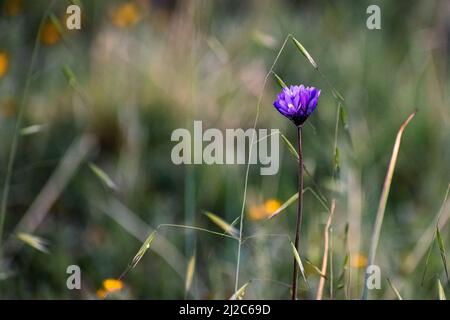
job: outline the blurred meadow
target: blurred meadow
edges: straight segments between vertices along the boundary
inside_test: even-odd
[[[277,128],[295,146],[295,128],[271,106],[280,88],[272,73],[263,91],[264,79],[279,53],[273,70],[287,85],[303,83],[323,89],[317,109],[302,131],[305,168],[302,235],[299,251],[309,286],[300,278],[299,299],[315,299],[324,251],[324,230],[333,201],[336,205],[329,230],[329,250],[323,299],[361,299],[372,234],[386,173],[399,127],[412,112],[418,111],[404,131],[384,216],[375,263],[381,269],[381,289],[369,291],[369,299],[436,299],[450,297],[450,283],[446,274],[450,241],[450,202],[447,198],[450,180],[450,4],[447,0],[413,1],[354,1],[122,0],[72,1],[81,5],[82,30],[67,30],[65,22],[69,0],[1,0],[0,7],[0,189],[3,195],[0,271],[0,297],[4,299],[229,299],[235,292],[236,267],[239,242],[234,238],[245,197],[238,287],[246,286],[238,295],[245,299],[289,299],[293,254],[289,241],[294,236],[295,203],[270,220],[266,218],[297,192],[297,161],[280,136],[280,169],[276,175],[260,176],[259,165],[251,165],[246,185],[246,165],[174,165],[171,159],[171,133],[178,128],[193,130],[193,120],[202,120],[204,128],[250,128],[254,125],[258,101],[262,93],[257,128]],[[366,8],[373,3],[381,7],[381,30],[368,30]],[[82,290],[69,290],[66,285],[68,265],[80,266]],[[294,45],[294,36],[319,65],[319,73]],[[151,233],[154,237],[146,253],[135,255]],[[345,98],[337,98],[332,86]]]

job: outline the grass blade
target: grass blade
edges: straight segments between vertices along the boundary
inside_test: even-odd
[[[430,247],[434,245],[435,241],[435,236],[436,224],[438,224],[441,230],[446,225],[450,218],[450,210],[443,211],[448,205],[450,209],[450,202],[447,202],[450,191],[450,183],[447,187],[442,203],[439,210],[434,218],[420,238],[419,238],[415,247],[403,261],[403,269],[405,273],[410,273],[414,271],[424,256],[427,256],[426,268],[427,267],[430,254]]]
[[[277,82],[282,89],[287,87],[286,83],[274,72],[272,72],[275,77],[277,81]]]
[[[287,138],[286,136],[280,133],[281,136],[283,140],[286,144],[288,148],[291,153],[297,160],[298,162],[299,157],[298,153],[294,147],[291,143]]]
[[[3,188],[1,196],[0,211],[0,260],[2,255],[2,243],[4,227],[8,202],[9,192],[13,169],[18,148],[21,124],[25,113],[25,106],[28,99],[28,94],[34,67],[37,57],[37,53],[39,45],[40,34],[45,21],[47,18],[54,3],[55,0],[51,1],[44,14],[40,22],[38,30],[38,35],[35,39],[30,62],[27,73],[24,87],[20,104],[19,103],[17,118],[14,127],[13,135],[6,167],[6,172],[3,184]]]
[[[267,48],[271,49],[275,49],[275,48],[277,44],[277,40],[271,35],[257,30],[252,35],[252,39],[258,44]]]
[[[62,72],[64,76],[68,82],[70,86],[75,87],[76,83],[77,85],[77,80],[75,75],[72,69],[67,65],[63,65],[62,70]]]
[[[325,280],[329,278],[325,275],[327,274],[322,273],[322,272],[319,268],[319,267],[315,265],[310,261],[308,259],[304,259],[306,264],[310,266],[319,276],[324,278]]]
[[[387,278],[387,281],[391,288],[395,294],[398,300],[403,300],[403,299],[398,290],[395,286],[390,280],[391,279]]]
[[[185,285],[185,289],[186,295],[189,290],[192,284],[193,277],[195,270],[196,258],[194,253],[190,259],[187,266],[186,277]]]
[[[349,126],[348,125],[348,116],[346,111],[345,108],[341,107],[340,110],[340,119],[344,127],[344,129],[348,130]]]
[[[48,245],[48,241],[42,238],[26,233],[17,233],[17,238],[24,242],[24,243],[37,250],[44,253],[49,254]]]
[[[438,294],[439,300],[446,300],[446,296],[444,290],[444,289],[439,279],[437,280],[438,284]]]
[[[292,242],[290,242],[293,254],[297,263],[298,263],[299,267],[300,270],[303,278],[308,288],[309,288],[309,283],[308,285],[307,279],[305,273],[304,267],[299,254],[297,250]]]
[[[345,284],[343,283],[346,272],[348,269],[349,265],[350,257],[348,253],[349,252],[347,252],[343,260],[341,271],[338,277],[338,278],[337,282],[341,284],[343,288],[344,286],[345,288]],[[340,286],[339,284],[338,286]]]
[[[226,49],[220,41],[215,37],[210,37],[207,39],[207,43],[209,47],[214,53],[217,57],[221,63],[225,64],[229,59],[229,55]]]
[[[237,237],[238,235],[239,234],[237,229],[228,223],[218,216],[210,212],[206,211],[204,214],[214,223],[219,227],[225,231],[227,233],[234,237]]]
[[[335,89],[330,83],[331,90],[334,97],[336,99],[339,101],[344,102],[345,100],[341,93]]]
[[[25,127],[20,130],[20,135],[24,136],[29,135],[35,134],[40,132],[44,130],[46,127],[46,125],[30,125],[32,126]]]
[[[271,219],[276,216],[288,207],[293,203],[297,201],[299,195],[298,192],[292,196],[285,202],[274,212],[273,211],[272,215],[267,218],[267,219]]]
[[[321,273],[325,275],[327,270],[328,258],[330,254],[329,248],[330,228],[335,209],[335,201],[333,198],[331,205],[331,209],[325,226],[324,233],[324,251],[322,261],[322,266]],[[316,296],[316,300],[322,300],[324,287],[325,285],[325,277],[322,277],[319,282],[319,284]]]
[[[408,117],[403,123],[400,128],[397,134],[391,157],[385,179],[376,216],[374,230],[372,236],[370,245],[369,260],[369,265],[373,265],[374,263],[377,248],[382,224],[390,188],[399,151],[402,136],[405,129],[414,116],[415,116],[416,112],[414,112],[408,116]],[[366,278],[364,282],[364,286],[362,298],[367,300],[367,286],[365,285],[367,278],[367,272],[366,274]]]
[[[274,212],[266,219],[268,220],[273,218],[279,214],[292,204],[298,199],[298,192],[292,196],[285,202]],[[307,191],[310,191],[319,201],[326,211],[330,210],[324,201],[320,196],[320,195],[315,192],[312,188],[308,187],[302,190],[304,195]]]
[[[340,166],[339,147],[336,146],[334,152],[334,172],[336,172],[338,174],[340,170]]]
[[[444,242],[441,235],[441,234],[437,225],[436,230],[436,239],[438,243],[440,253],[442,261],[444,266],[444,270],[446,275],[447,281],[448,282],[450,283],[448,271],[447,266],[446,252]]]
[[[310,187],[307,187],[303,189],[303,191],[304,195],[307,191],[312,192],[310,193],[317,199],[327,212],[331,211],[329,210],[331,209],[327,206],[326,199],[324,199],[323,195],[320,194],[315,191]]]
[[[428,250],[426,258],[424,270],[422,276],[421,282],[421,286],[423,286],[426,274],[428,267],[431,254],[433,246],[434,246],[435,241],[435,234],[434,234],[432,242]]]
[[[103,170],[99,167],[93,163],[89,163],[89,166],[90,168],[97,177],[108,187],[113,190],[117,190],[117,186],[104,170]]]

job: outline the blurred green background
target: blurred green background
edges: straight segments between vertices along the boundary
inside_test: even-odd
[[[305,186],[326,198],[327,206],[336,198],[336,209],[331,232],[332,247],[324,298],[360,299],[369,244],[384,178],[397,131],[408,115],[417,109],[417,115],[405,130],[386,210],[376,261],[381,270],[381,289],[370,291],[370,298],[391,299],[396,297],[386,279],[390,280],[405,299],[437,299],[439,278],[448,297],[450,292],[438,246],[433,241],[437,214],[444,244],[450,248],[449,226],[450,204],[443,203],[450,180],[450,97],[449,92],[450,2],[445,0],[417,1],[177,1],[173,0],[109,1],[82,1],[82,29],[69,31],[65,27],[66,9],[72,1],[34,1],[0,0],[0,182],[3,189],[15,126],[23,107],[18,146],[11,178],[2,243],[0,278],[0,298],[81,299],[102,298],[101,287],[104,279],[119,277],[150,232],[162,224],[196,226],[221,233],[221,229],[202,213],[207,209],[231,224],[241,213],[246,165],[173,165],[170,156],[174,142],[169,141],[173,130],[180,128],[192,129],[194,120],[202,120],[204,128],[252,128],[265,76],[288,33],[300,41],[319,64],[322,72],[345,98],[346,123],[341,121],[335,135],[338,104],[326,82],[289,40],[273,70],[288,84],[306,83],[323,89],[319,105],[303,132],[304,162],[312,176],[305,176]],[[233,295],[238,243],[226,237],[174,227],[161,227],[151,248],[123,280],[124,288],[107,298],[180,299],[226,299]],[[251,281],[243,298],[264,299],[288,299],[293,255],[286,236],[294,236],[295,204],[270,221],[264,220],[264,204],[284,202],[296,192],[296,161],[280,138],[280,172],[274,176],[260,176],[257,164],[250,167],[244,225],[244,238],[255,234],[242,245],[240,285]],[[305,192],[300,255],[315,266],[322,266],[323,232],[328,213],[312,192]],[[295,128],[271,106],[279,87],[271,76],[263,94],[258,128],[277,128],[295,143]],[[320,278],[308,262],[305,266],[310,288],[300,281],[300,298],[313,299]],[[81,267],[82,290],[68,290],[66,267],[73,264]],[[373,3],[381,7],[381,30],[368,30],[366,8]],[[191,284],[186,292],[188,261],[196,260]],[[427,250],[433,244],[424,276]],[[339,161],[334,158],[335,142],[339,150]]]

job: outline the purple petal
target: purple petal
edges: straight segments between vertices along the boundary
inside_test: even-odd
[[[321,91],[314,87],[306,87],[303,85],[294,85],[287,88],[283,88],[281,92],[278,94],[276,99],[273,104],[277,111],[292,121],[298,126],[303,124],[309,116],[316,108]]]

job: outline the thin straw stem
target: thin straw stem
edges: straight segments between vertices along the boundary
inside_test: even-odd
[[[298,154],[299,158],[298,165],[298,190],[299,198],[298,196],[297,216],[295,238],[295,248],[299,251],[300,234],[302,218],[302,210],[303,188],[303,167],[302,144],[302,127],[298,125],[297,130],[298,140],[297,138],[298,146]],[[294,258],[293,274],[292,285],[292,300],[296,300],[297,296],[297,288],[298,268],[298,264]]]

